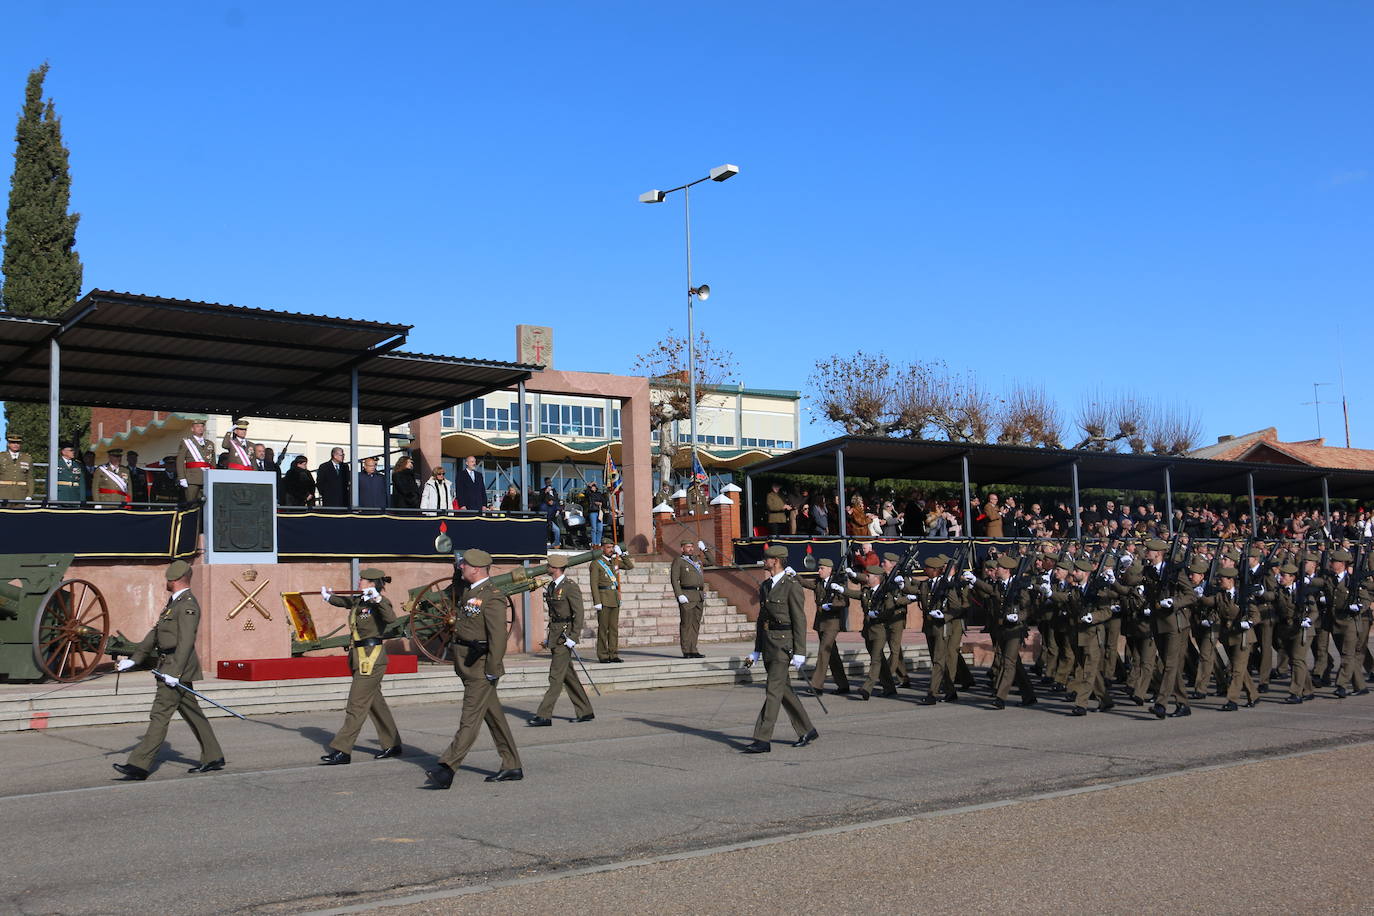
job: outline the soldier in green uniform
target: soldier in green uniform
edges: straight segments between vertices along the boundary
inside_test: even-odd
[[[1193,590],[1198,601],[1194,605],[1193,620],[1193,638],[1197,648],[1198,660],[1194,676],[1193,689],[1188,695],[1193,700],[1202,699],[1208,694],[1216,667],[1219,644],[1218,640],[1219,616],[1214,606],[1201,600],[1207,596],[1208,584],[1205,577],[1209,570],[1204,570],[1204,579],[1194,585]],[[1222,692],[1222,673],[1218,672],[1216,678],[1218,693]]]
[[[1324,687],[1331,686],[1332,661],[1330,651],[1334,621],[1331,607],[1327,602],[1325,579],[1328,571],[1319,568],[1322,559],[1320,554],[1312,553],[1303,557],[1301,565],[1303,573],[1301,578],[1305,599],[1311,605],[1308,609],[1313,623],[1312,645],[1313,655],[1312,671],[1315,685]]]
[[[92,480],[93,500],[96,504],[113,505],[124,505],[132,499],[132,488],[131,479],[128,469],[122,465],[124,449],[116,447],[107,450],[107,462],[96,467]]]
[[[391,602],[383,593],[391,579],[378,569],[370,568],[360,571],[359,595],[336,595],[326,587],[322,587],[321,596],[331,605],[348,609],[348,625],[352,639],[349,651],[349,660],[352,679],[343,725],[330,744],[331,752],[321,757],[324,765],[348,765],[351,761],[351,752],[365,720],[370,717],[377,731],[381,750],[374,759],[387,759],[401,756],[403,751],[397,727],[381,689],[388,661],[384,635],[387,628],[397,620]]]
[[[602,541],[602,554],[591,566],[590,583],[593,605],[598,617],[597,648],[598,661],[602,663],[621,663],[618,651],[618,627],[621,602],[621,570],[633,569],[634,565],[629,555],[608,538]]]
[[[858,692],[859,698],[866,701],[876,692],[880,696],[896,696],[898,652],[893,646],[900,644],[901,630],[897,629],[897,611],[915,600],[914,595],[909,594],[894,582],[880,599],[877,594],[885,578],[880,563],[865,567],[863,587],[848,586],[845,597],[858,599],[864,618],[862,634],[870,657],[870,662],[865,680]],[[875,687],[882,685],[883,690],[875,692]]]
[[[811,586],[815,603],[813,629],[818,635],[817,659],[810,683],[818,693],[823,689],[827,667],[836,685],[835,693],[842,695],[850,693],[849,682],[846,669],[836,644],[837,638],[848,616],[848,599],[847,585],[842,576],[834,572],[834,561],[828,558],[818,560],[817,575]]]
[[[1241,585],[1248,607],[1253,607],[1258,616],[1258,622],[1255,626],[1255,644],[1258,649],[1258,673],[1257,689],[1261,693],[1268,692],[1272,672],[1275,666],[1275,618],[1272,604],[1274,589],[1278,586],[1271,567],[1264,565],[1265,551],[1258,545],[1249,551]]]
[[[452,785],[455,771],[467,754],[485,723],[501,756],[501,766],[498,772],[485,778],[487,782],[521,780],[523,771],[516,746],[497,694],[497,682],[504,673],[503,660],[507,642],[506,621],[507,602],[504,593],[489,581],[492,556],[484,550],[468,549],[461,556],[459,573],[468,586],[457,614],[453,644],[455,671],[463,682],[464,690],[460,725],[451,744],[439,757],[437,767],[426,772],[428,783],[437,789],[447,789]]]
[[[764,564],[768,577],[761,584],[754,650],[749,657],[750,666],[762,660],[767,676],[765,701],[757,719],[752,742],[743,751],[750,754],[768,753],[771,749],[770,743],[779,707],[785,709],[799,739],[792,746],[803,747],[816,740],[818,734],[791,685],[789,675],[793,668],[800,670],[806,659],[806,637],[803,587],[795,577],[786,572],[787,547],[780,545],[766,547]]]
[[[788,533],[788,514],[792,508],[782,495],[780,483],[773,483],[765,498],[766,518],[768,529],[770,535],[784,535]]]
[[[923,563],[927,578],[917,585],[917,598],[925,616],[924,628],[930,649],[932,669],[927,695],[917,701],[922,705],[932,705],[938,701],[953,702],[958,700],[955,684],[962,661],[961,649],[965,615],[969,605],[968,588],[976,578],[970,570],[956,576],[954,570],[947,570],[951,558],[941,555],[925,559]]]
[[[1298,583],[1299,568],[1289,562],[1280,567],[1278,579],[1272,594],[1272,604],[1277,636],[1283,646],[1291,667],[1290,692],[1283,702],[1294,705],[1314,698],[1310,667],[1310,657],[1312,625],[1301,589]]]
[[[584,625],[584,604],[579,585],[565,575],[567,560],[564,556],[551,556],[546,559],[553,578],[545,589],[544,602],[548,625],[548,632],[545,644],[551,651],[552,657],[549,674],[549,686],[534,717],[526,724],[532,727],[552,726],[551,716],[558,698],[565,688],[574,705],[575,723],[588,722],[595,718],[590,700],[580,680],[571,655]]]
[[[1185,717],[1192,714],[1183,689],[1183,681],[1192,606],[1196,603],[1199,589],[1209,569],[1209,564],[1201,558],[1195,559],[1187,569],[1174,574],[1168,565],[1163,563],[1161,554],[1160,565],[1147,565],[1143,582],[1146,588],[1146,613],[1151,617],[1155,629],[1157,650],[1162,658],[1162,674],[1151,712],[1158,718],[1165,718],[1165,704],[1172,699],[1176,704],[1175,709],[1167,714],[1171,717]]]
[[[198,602],[190,590],[191,567],[186,561],[176,560],[166,570],[166,590],[170,595],[155,624],[138,645],[132,657],[119,660],[116,667],[120,672],[152,660],[160,677],[151,710],[149,728],[125,764],[112,765],[128,780],[145,781],[156,754],[163,744],[172,714],[179,713],[192,730],[200,746],[200,763],[188,771],[194,773],[221,770],[225,764],[224,756],[213,730],[194,696],[181,687],[191,687],[202,677],[195,645],[200,617]]]
[[[191,425],[191,434],[180,441],[176,464],[183,474],[179,479],[179,483],[183,490],[183,498],[186,503],[198,502],[203,492],[204,470],[215,468],[216,460],[215,445],[205,437],[206,425],[203,420],[194,420]]]
[[[55,465],[55,472],[57,476],[57,500],[77,503],[84,502],[87,497],[85,471],[83,465],[76,460],[73,446],[68,444],[62,446],[59,451],[59,458]]]
[[[975,593],[981,597],[988,612],[987,630],[993,638],[996,654],[1000,661],[993,687],[992,709],[1003,709],[1013,683],[1017,685],[1022,697],[1022,706],[1033,706],[1038,701],[1033,686],[1020,657],[1023,642],[1028,632],[1028,628],[1032,591],[1022,582],[1015,581],[1014,573],[1020,562],[1014,557],[1004,555],[998,558],[992,580],[978,580],[973,587]]]
[[[1238,709],[1237,701],[1243,688],[1246,694],[1246,707],[1254,706],[1259,694],[1248,667],[1250,652],[1254,645],[1256,627],[1259,622],[1259,612],[1237,589],[1239,571],[1230,565],[1218,569],[1215,588],[1200,598],[1197,604],[1215,613],[1219,623],[1221,641],[1227,651],[1230,673],[1226,693],[1226,702],[1220,707],[1222,711],[1234,711]]]
[[[1108,693],[1102,672],[1103,632],[1101,625],[1113,615],[1112,606],[1116,604],[1115,579],[1112,570],[1104,568],[1093,578],[1098,566],[1090,560],[1080,559],[1075,562],[1067,587],[1053,592],[1052,600],[1064,608],[1072,624],[1074,658],[1073,677],[1067,689],[1073,699],[1072,716],[1083,716],[1087,714],[1086,704],[1092,695],[1099,698],[1098,711],[1108,711],[1115,705]]]
[[[909,601],[897,603],[892,612],[892,618],[888,626],[889,644],[893,656],[892,675],[896,684],[909,689],[915,688],[905,661],[902,645],[903,636],[908,624]],[[904,577],[896,572],[902,558],[898,553],[886,552],[881,557],[881,567],[885,577],[895,577],[894,586],[895,590],[914,598],[916,582],[907,582]]]
[[[22,437],[16,432],[10,431],[6,434],[7,448],[0,456],[0,500],[27,501],[31,500],[35,491],[32,457],[27,453],[22,451]]]
[[[222,446],[227,456],[226,469],[231,470],[247,471],[253,469],[253,459],[254,444],[247,439],[248,421],[243,418],[239,418],[234,421],[232,431],[226,433],[223,439]]]
[[[1360,620],[1367,610],[1349,568],[1354,559],[1346,549],[1336,549],[1330,553],[1326,574],[1322,576],[1317,598],[1319,611],[1329,609],[1332,631],[1341,659],[1340,668],[1335,679],[1335,695],[1340,699],[1352,694],[1363,695],[1368,693],[1362,668],[1364,644],[1359,642]]]
[[[670,567],[670,580],[672,589],[679,606],[680,620],[680,644],[683,658],[700,658],[705,657],[696,650],[703,613],[704,589],[704,572],[695,555],[699,545],[685,538],[680,545],[680,555],[674,559]]]

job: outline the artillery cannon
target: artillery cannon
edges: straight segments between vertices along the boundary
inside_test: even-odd
[[[457,576],[447,576],[420,587],[408,590],[408,598],[403,607],[406,613],[398,617],[382,636],[387,639],[409,636],[418,652],[431,662],[442,662],[448,659],[455,628],[457,609],[463,600],[467,585]],[[490,579],[508,598],[507,632],[513,629],[516,614],[513,596],[537,589],[546,583],[549,567],[546,563],[528,567],[518,567]],[[344,647],[352,641],[349,634],[334,635],[338,630],[320,639],[292,641],[292,656],[315,650]],[[598,549],[567,558],[568,567],[590,563],[600,554]]]
[[[69,554],[0,555],[0,674],[12,681],[52,679],[65,682],[79,681],[91,673],[107,655],[127,647],[127,641],[110,634],[110,617],[106,600],[98,588],[88,580],[65,577],[74,557]]]

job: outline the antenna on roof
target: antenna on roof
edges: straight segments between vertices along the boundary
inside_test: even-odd
[[[1345,447],[1350,449],[1351,443],[1348,408],[1344,385],[1343,356],[1343,347],[1341,339],[1340,329],[1338,327],[1338,363],[1340,379],[1341,403],[1342,407],[1345,433]]]
[[[1317,431],[1317,438],[1322,438],[1320,415],[1320,406],[1323,404],[1329,404],[1334,402],[1324,402],[1319,400],[1318,391],[1319,387],[1324,386],[1330,386],[1334,383],[1313,382],[1314,394],[1314,400],[1311,402],[1302,402],[1303,406],[1313,405],[1316,413]]]

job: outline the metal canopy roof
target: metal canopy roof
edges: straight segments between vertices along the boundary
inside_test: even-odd
[[[347,421],[350,413],[350,372],[359,369],[359,419],[364,423],[394,426],[526,379],[539,368],[511,363],[390,352],[404,343],[411,325],[339,318],[94,290],[61,316],[48,321],[0,315],[0,400],[45,402],[48,398],[49,339],[56,335],[60,346],[61,400],[66,404],[312,420]]]
[[[970,481],[985,486],[1012,484],[1070,488],[1072,467],[1077,462],[1079,486],[1083,489],[1147,490],[1164,491],[1164,470],[1168,469],[1173,492],[1245,495],[1248,491],[1248,475],[1253,474],[1255,494],[1263,496],[1315,497],[1321,495],[1321,480],[1326,478],[1331,495],[1347,498],[1374,498],[1374,471],[1067,450],[846,436],[813,445],[747,467],[750,476],[769,472],[834,476],[836,472],[835,452],[843,449],[846,478],[931,480],[962,482],[962,457],[968,455]]]

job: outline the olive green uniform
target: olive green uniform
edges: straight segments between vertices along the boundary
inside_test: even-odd
[[[33,498],[35,490],[32,457],[26,452],[21,451],[15,452],[6,450],[0,453],[0,500],[24,500]]]
[[[438,758],[438,762],[456,770],[475,741],[484,721],[501,757],[501,768],[507,770],[521,768],[520,758],[497,694],[497,679],[504,674],[503,662],[507,639],[506,624],[507,596],[487,578],[469,587],[457,610],[453,650],[455,671],[463,681],[464,691],[460,724],[451,744]]]
[[[1103,623],[1114,615],[1111,609],[1116,597],[1108,583],[1095,583],[1090,580],[1082,585],[1069,584],[1053,593],[1052,600],[1064,610],[1071,627],[1074,663],[1072,677],[1067,689],[1075,695],[1074,703],[1082,708],[1091,696],[1097,696],[1103,709],[1113,705],[1107,691],[1102,671],[1103,635]]]
[[[96,467],[92,478],[93,502],[100,504],[121,505],[130,501],[132,485],[129,470],[125,466],[111,467],[108,463]]]
[[[823,688],[827,667],[838,691],[847,693],[850,688],[846,669],[837,646],[837,638],[847,618],[849,601],[846,585],[840,573],[832,573],[828,580],[817,576],[811,585],[815,606],[813,629],[818,635],[817,657],[810,683],[815,690],[819,691]]]
[[[1318,603],[1330,610],[1331,629],[1341,658],[1340,667],[1335,680],[1335,686],[1357,691],[1366,688],[1362,666],[1364,644],[1359,642],[1360,622],[1367,609],[1362,603],[1352,573],[1348,569],[1339,575],[1329,571],[1322,577],[1319,595],[1326,600]],[[1365,640],[1367,644],[1368,633],[1365,629]]]
[[[618,627],[621,602],[621,584],[620,571],[634,568],[633,560],[626,554],[608,558],[603,555],[596,558],[591,565],[590,581],[593,606],[597,608],[598,623],[597,642],[597,659],[604,663],[619,658],[618,647]]]
[[[548,622],[547,644],[552,654],[549,675],[549,686],[537,710],[537,715],[546,719],[550,717],[560,694],[566,689],[578,717],[593,714],[592,706],[573,663],[572,651],[564,641],[568,639],[577,640],[584,626],[584,606],[579,585],[564,574],[551,582],[545,589],[544,600]]]
[[[1259,611],[1252,605],[1243,607],[1236,587],[1220,589],[1200,600],[1198,604],[1216,611],[1221,631],[1220,638],[1227,652],[1230,674],[1225,695],[1228,702],[1234,703],[1239,699],[1241,691],[1245,690],[1247,702],[1252,703],[1258,699],[1257,687],[1249,671],[1249,657],[1256,640],[1256,627],[1259,622]],[[1248,622],[1249,627],[1241,626]]]
[[[1290,696],[1300,700],[1311,695],[1313,691],[1310,662],[1313,627],[1302,627],[1302,622],[1308,615],[1308,610],[1304,602],[1301,588],[1296,581],[1291,587],[1278,584],[1274,588],[1272,605],[1276,623],[1278,637],[1285,647],[1291,667]]]
[[[1007,698],[1014,682],[1025,701],[1036,699],[1035,691],[1021,659],[1021,648],[1029,630],[1028,626],[1031,610],[1030,588],[1022,587],[1013,577],[1006,580],[980,580],[973,585],[974,590],[981,598],[988,613],[987,630],[992,637],[998,661],[997,675],[993,685],[995,697],[1004,702]],[[1007,619],[1010,614],[1015,620]]]
[[[849,586],[845,597],[859,599],[864,617],[862,633],[871,661],[861,690],[870,694],[880,682],[886,691],[895,692],[895,684],[902,682],[898,670],[906,606],[916,598],[903,588],[894,584],[876,604],[877,589]],[[899,618],[898,610],[903,612]]]
[[[782,573],[775,583],[771,577],[760,585],[760,606],[756,627],[754,651],[760,653],[766,672],[766,697],[757,719],[753,735],[755,742],[767,742],[771,739],[780,705],[785,710],[798,736],[804,736],[812,730],[812,723],[792,688],[789,676],[792,656],[807,653],[803,586],[794,576]]]
[[[87,500],[87,486],[84,466],[74,459],[70,461],[66,459],[59,457],[56,464],[57,484],[57,498],[62,501],[81,502]]]
[[[946,579],[942,576],[926,579],[916,584],[916,592],[919,605],[926,615],[924,628],[930,651],[932,667],[928,696],[936,698],[955,694],[955,681],[962,661],[960,653],[965,622],[964,617],[969,606],[968,589],[963,579],[956,575]],[[943,619],[931,617],[931,611],[941,611]]]
[[[170,599],[153,627],[138,645],[132,659],[137,665],[149,662],[163,674],[176,678],[187,687],[192,687],[202,676],[195,645],[200,615],[199,603],[189,589],[184,589]],[[149,728],[128,759],[129,765],[148,770],[165,739],[171,716],[178,712],[193,732],[201,748],[200,762],[204,764],[223,758],[223,753],[208,720],[200,708],[196,697],[179,687],[170,687],[159,679],[151,711]]]
[[[389,659],[383,636],[386,630],[396,619],[391,603],[384,595],[375,601],[367,601],[361,596],[332,595],[328,600],[331,605],[348,608],[348,624],[352,638],[349,655],[352,678],[343,725],[329,745],[333,749],[346,754],[351,752],[365,720],[370,717],[377,731],[380,745],[384,750],[401,744],[399,733],[388,705],[382,693],[382,684]]]
[[[215,468],[216,462],[215,446],[206,438],[197,439],[194,435],[188,435],[180,441],[177,459],[177,467],[180,473],[180,478],[188,482],[183,496],[186,502],[195,502],[202,496],[204,481],[204,470]]]
[[[671,587],[679,606],[680,622],[680,643],[683,656],[696,654],[699,634],[703,616],[704,588],[704,576],[702,568],[696,560],[680,554],[673,561],[670,568]]]

